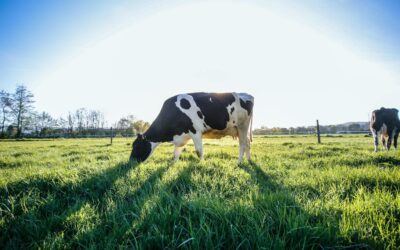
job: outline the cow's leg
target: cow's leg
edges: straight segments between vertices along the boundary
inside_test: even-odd
[[[173,144],[175,145],[174,152],[174,159],[175,161],[179,160],[179,158],[181,154],[183,149],[186,144],[190,139],[190,136],[187,134],[182,134],[184,135],[174,136],[173,139]]]
[[[248,136],[248,126],[238,127],[239,141],[239,162],[240,164],[243,160],[243,156],[246,151],[246,153],[247,159],[250,160],[250,144]]]
[[[392,138],[393,140],[392,135],[389,135],[388,139],[387,140],[387,144],[386,149],[389,150],[390,150],[392,142]]]
[[[394,148],[397,149],[397,144],[399,135],[399,131],[397,128],[394,136]]]
[[[390,150],[393,138],[394,138],[396,132],[394,128],[392,129],[388,129],[388,133],[387,146],[387,150]]]
[[[246,156],[249,162],[250,161],[251,161],[250,146],[250,140],[247,136],[246,144],[246,148],[245,150]]]
[[[378,134],[376,130],[374,129],[371,130],[374,140],[374,151],[376,152],[378,151],[378,147],[379,143],[378,142]]]
[[[240,164],[243,160],[243,156],[245,151],[246,143],[246,138],[242,136],[239,133],[239,162]]]
[[[174,152],[174,161],[178,161],[184,147],[183,146],[179,146],[175,145]]]
[[[201,159],[199,160],[203,160],[203,148],[202,139],[202,135],[201,133],[197,133],[192,135],[192,139],[194,143],[195,148],[197,156]]]
[[[382,132],[381,136],[381,140],[384,148],[387,150],[387,144],[385,138],[385,136]]]

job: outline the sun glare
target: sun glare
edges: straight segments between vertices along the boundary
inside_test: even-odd
[[[358,119],[366,119],[366,113],[380,103],[386,103],[393,96],[381,96],[367,107],[362,107],[359,98],[375,98],[374,92],[370,88],[378,83],[390,88],[399,88],[394,82],[394,77],[381,66],[358,56],[326,33],[322,34],[309,25],[289,16],[280,15],[256,4],[206,2],[180,5],[159,11],[132,23],[129,27],[85,49],[57,69],[52,69],[46,77],[38,80],[38,106],[55,114],[65,114],[69,110],[85,106],[104,110],[109,120],[115,120],[126,114],[132,114],[151,122],[157,114],[163,101],[168,97],[182,92],[205,91],[226,91],[249,92],[255,96],[255,126],[301,125],[313,123],[317,117],[327,123]],[[354,118],[354,112],[345,112],[349,106],[360,109],[360,116]],[[48,103],[59,103],[59,105],[48,105]],[[335,112],[338,108],[344,112]],[[280,115],[287,112],[287,117]]]

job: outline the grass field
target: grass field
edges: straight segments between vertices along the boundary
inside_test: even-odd
[[[252,145],[254,162],[237,165],[238,142],[228,138],[223,140],[204,140],[205,160],[200,162],[195,155],[193,144],[188,145],[179,162],[172,162],[172,145],[162,144],[146,163],[139,164],[127,162],[131,148],[132,139],[115,139],[111,147],[108,139],[83,139],[8,141],[0,141],[0,249],[40,248],[140,248],[184,248],[195,249],[212,248],[245,249],[254,248],[277,249],[364,248],[389,249],[400,248],[400,152],[396,151],[373,153],[372,138],[362,136],[322,137],[323,144],[317,146],[315,137],[300,137],[257,137]]]

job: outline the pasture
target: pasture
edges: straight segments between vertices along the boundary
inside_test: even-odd
[[[373,153],[372,137],[358,136],[322,137],[322,144],[317,145],[315,136],[281,137],[256,137],[252,145],[253,163],[237,164],[238,142],[230,139],[204,141],[205,161],[199,161],[194,151],[193,143],[188,145],[179,162],[172,162],[173,147],[169,144],[161,144],[147,162],[140,164],[128,163],[132,139],[115,138],[111,147],[108,139],[75,139],[4,141],[0,142],[0,249],[40,248],[47,249],[94,248],[135,248],[144,249],[159,248],[208,249],[212,248],[243,249],[261,248],[266,249],[375,248],[399,248],[400,241],[400,152],[396,151]]]

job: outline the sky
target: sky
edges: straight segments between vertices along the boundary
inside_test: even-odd
[[[55,117],[64,116],[81,107],[103,111],[110,125],[121,117],[130,114],[150,122],[154,120],[166,99],[176,94],[195,92],[247,92],[255,97],[254,116],[254,127],[295,126],[314,125],[316,118],[324,125],[355,121],[367,121],[372,110],[382,107],[400,107],[400,1],[346,0],[260,1],[122,1],[88,0],[84,1],[0,0],[0,88],[13,93],[17,84],[25,84],[35,96],[37,110],[48,112]]]

